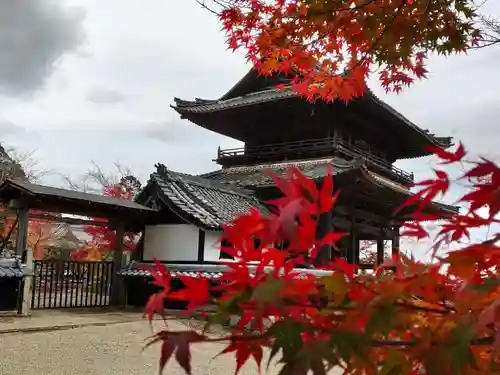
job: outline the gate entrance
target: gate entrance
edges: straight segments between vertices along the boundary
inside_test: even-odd
[[[128,200],[28,183],[20,180],[6,179],[0,187],[0,202],[5,210],[1,214],[15,216],[17,225],[16,244],[16,254],[22,257],[22,261],[29,274],[23,276],[18,305],[18,312],[26,316],[31,308],[56,308],[118,306],[123,305],[125,296],[123,283],[118,272],[123,264],[123,239],[125,231],[138,232],[151,221],[157,220],[158,211]],[[28,223],[30,219],[34,219],[80,225],[104,226],[115,231],[115,239],[113,249],[113,260],[93,262],[45,260],[33,260],[33,250],[27,247]],[[10,239],[11,230],[1,245],[0,252]],[[68,217],[60,214],[70,214],[74,217]]]
[[[34,260],[33,285],[33,290],[31,306],[34,309],[57,308],[77,308],[100,307],[110,306],[113,275],[113,261],[70,261]]]

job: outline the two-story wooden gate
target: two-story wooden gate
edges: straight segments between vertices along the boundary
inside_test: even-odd
[[[37,309],[49,308],[102,307],[109,306],[111,301],[111,288],[113,277],[113,261],[65,261],[43,260],[34,260],[34,266],[33,279],[32,308]]]

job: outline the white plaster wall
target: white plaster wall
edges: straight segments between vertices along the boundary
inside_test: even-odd
[[[145,233],[144,253],[143,257],[145,261],[150,261],[153,257],[160,261],[197,261],[198,251],[199,229],[195,226],[187,224],[176,224],[174,225],[158,225],[146,226]]]
[[[205,231],[204,256],[204,261],[218,261],[220,258],[221,249],[220,238],[223,233],[216,231]]]

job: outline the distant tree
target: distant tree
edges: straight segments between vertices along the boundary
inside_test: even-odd
[[[39,183],[41,179],[52,173],[51,170],[41,167],[39,161],[36,157],[36,150],[24,152],[14,147],[9,147],[6,149],[0,146],[0,155],[2,155],[2,161],[6,167],[3,174],[4,178],[19,178],[24,179],[32,183]]]
[[[0,179],[2,182],[7,178],[21,179],[31,183],[37,183],[51,171],[42,168],[35,156],[35,151],[24,152],[13,147],[3,148],[0,144]],[[40,259],[44,258],[52,245],[57,242],[58,238],[62,235],[64,229],[61,225],[47,220],[30,218],[28,225],[27,247],[33,249],[33,255],[35,259]],[[11,248],[8,255],[12,252],[12,248],[16,246],[17,229],[17,225],[16,215],[10,215],[3,217],[1,224],[1,232],[2,242],[6,242],[3,248],[4,255],[8,247]],[[29,214],[43,214],[43,211],[31,210]],[[0,211],[6,212],[6,208],[0,208]]]
[[[482,34],[481,43],[475,48],[480,48],[489,47],[495,45],[500,45],[500,21],[496,18],[492,16],[485,16],[483,15],[479,17],[480,23],[482,30]]]
[[[133,196],[141,190],[141,184],[139,180],[132,171],[130,167],[125,166],[118,162],[114,162],[114,170],[111,172],[105,172],[102,167],[98,165],[95,161],[91,161],[91,165],[89,169],[79,176],[75,178],[67,176],[62,176],[69,188],[74,190],[87,192],[90,193],[102,194],[104,190],[110,187],[119,185],[124,186],[127,190],[131,191]]]

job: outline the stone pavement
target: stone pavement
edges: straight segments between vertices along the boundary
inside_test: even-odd
[[[0,375],[158,375],[159,345],[154,346],[143,351],[145,340],[155,331],[159,330],[165,323],[160,320],[155,320],[152,328],[146,320],[141,318],[141,313],[135,312],[101,311],[80,311],[67,309],[63,311],[48,311],[36,312],[32,318],[0,318],[0,327],[14,326],[32,329],[28,333],[14,332],[0,334]],[[233,356],[226,355],[213,359],[224,347],[221,343],[192,345],[192,357],[193,375],[234,375],[235,361]],[[168,320],[170,330],[178,330],[200,325],[195,320]],[[171,362],[163,374],[176,375],[184,374],[178,365]],[[251,363],[242,368],[241,375],[257,375],[257,370],[255,364]],[[268,373],[274,375],[278,373],[278,368],[272,367]],[[19,322],[7,322],[5,319],[15,319]],[[331,375],[338,375],[340,371],[334,370]],[[54,327],[64,327],[53,331],[50,324]]]
[[[32,310],[32,315],[28,317],[12,316],[4,316],[0,315],[0,334],[4,333],[23,332],[32,332],[49,331],[74,328],[88,326],[101,326],[111,324],[142,320],[142,312],[134,311],[113,310],[108,308],[95,308],[93,309],[71,309],[53,310],[49,309],[41,310]]]

